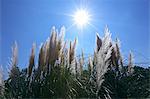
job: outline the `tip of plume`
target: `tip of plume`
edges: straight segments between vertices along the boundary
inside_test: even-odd
[[[51,30],[52,33],[56,32],[56,29],[54,25]]]
[[[99,51],[99,49],[100,49],[102,45],[102,41],[97,33],[97,42],[96,40],[97,46],[97,51]]]

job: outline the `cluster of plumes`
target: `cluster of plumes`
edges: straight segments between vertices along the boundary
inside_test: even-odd
[[[75,58],[75,53],[76,39],[75,40],[72,44],[72,42],[70,42],[70,45],[67,49],[66,42],[64,42],[65,27],[62,27],[59,34],[58,35],[58,30],[57,32],[54,26],[51,31],[51,35],[50,38],[47,39],[45,43],[41,44],[40,51],[39,50],[38,65],[36,69],[35,56],[35,50],[36,48],[34,43],[31,50],[31,55],[30,55],[28,68],[27,73],[29,78],[33,78],[38,79],[45,75],[50,74],[50,73],[54,66],[65,66],[70,69],[75,70],[72,64],[74,64]],[[32,77],[32,73],[35,72],[36,72],[36,76],[34,77]]]
[[[38,58],[38,64],[36,64],[36,44],[34,43],[31,49],[31,51],[28,65],[26,70],[25,68],[25,74],[21,74],[23,73],[19,71],[18,64],[18,47],[16,41],[14,45],[13,44],[12,53],[12,57],[9,66],[11,66],[11,69],[9,73],[10,80],[9,81],[12,85],[13,86],[18,87],[17,84],[21,83],[19,80],[20,75],[21,77],[25,75],[25,82],[27,82],[27,86],[29,89],[29,90],[33,87],[31,87],[34,82],[38,82],[42,83],[42,81],[55,72],[56,72],[57,67],[58,69],[57,73],[58,72],[60,71],[60,76],[62,73],[64,69],[65,73],[67,68],[69,74],[71,71],[73,75],[74,73],[75,67],[74,62],[75,64],[75,49],[77,41],[77,39],[75,39],[72,43],[70,40],[69,46],[65,46],[68,44],[64,40],[65,31],[65,27],[62,27],[59,34],[55,27],[53,27],[51,31],[51,35],[50,36],[45,42],[41,44],[39,51]],[[13,94],[14,93],[16,93],[14,88]]]
[[[88,69],[93,78],[95,75],[96,79],[97,89],[97,93],[95,94],[98,94],[99,88],[100,90],[102,84],[104,80],[104,74],[110,69],[115,71],[116,72],[116,76],[122,75],[121,74],[123,66],[123,61],[122,56],[120,50],[120,43],[118,39],[117,38],[115,42],[111,40],[111,34],[107,26],[106,25],[104,32],[104,37],[102,38],[101,39],[97,33],[96,40],[96,45],[97,43],[96,49],[94,53],[93,61],[91,57],[89,57],[88,65]],[[132,54],[130,54],[129,58],[128,71],[126,71],[130,74],[134,73],[133,72],[133,67]],[[107,98],[109,97],[108,95]]]
[[[67,68],[71,70],[73,74],[80,75],[82,75],[83,67],[85,64],[85,60],[83,51],[82,50],[82,55],[78,58],[79,57],[75,57],[75,49],[77,41],[77,39],[76,38],[74,42],[70,42],[69,47],[66,46],[67,43],[65,42],[64,41],[65,28],[63,26],[61,29],[59,35],[57,30],[53,27],[51,32],[51,36],[46,40],[46,42],[41,45],[39,52],[38,60],[38,64],[36,67],[35,58],[35,51],[36,47],[34,43],[31,50],[31,54],[29,59],[29,63],[27,71],[27,78],[30,78],[30,80],[37,80],[41,79],[44,75],[49,75],[55,66],[61,66]],[[120,40],[116,39],[116,42],[113,42],[111,38],[111,34],[107,27],[106,26],[104,33],[105,34],[103,38],[100,38],[98,34],[96,36],[96,44],[97,44],[96,48],[93,59],[90,55],[88,62],[88,66],[89,74],[96,79],[97,90],[97,94],[104,80],[104,74],[110,69],[117,71],[117,75],[120,75],[123,65],[123,61],[122,56],[120,50],[120,46],[119,41]],[[17,66],[17,59],[18,49],[17,44],[16,42],[12,50],[13,52],[12,61],[12,65],[11,63],[12,68],[10,72],[10,77],[16,78],[15,77],[19,74]],[[130,54],[129,59],[128,72],[129,74],[133,73],[133,65],[132,54]],[[33,76],[33,71],[36,75]]]
[[[18,47],[17,42],[15,42],[13,47],[12,48],[12,55],[9,65],[11,69],[9,73],[10,78],[15,79],[17,76],[18,78],[19,72],[20,74],[18,67],[17,69],[18,61]],[[4,73],[3,67],[1,65],[0,70],[0,96],[2,96],[3,95],[4,87],[3,73]]]

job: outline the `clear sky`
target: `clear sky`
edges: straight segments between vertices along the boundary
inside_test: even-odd
[[[126,58],[130,50],[133,51],[135,58],[135,62],[148,62],[150,57],[149,36],[150,31],[149,30],[149,0],[1,0],[0,7],[1,12],[0,16],[1,22],[0,27],[1,25],[0,38],[0,52],[1,50],[0,57],[0,62],[4,67],[7,65],[8,61],[11,56],[11,48],[14,42],[17,41],[19,49],[19,66],[27,67],[31,48],[34,41],[37,45],[37,52],[38,54],[40,44],[46,40],[50,34],[51,29],[52,25],[59,29],[64,25],[67,30],[65,36],[66,41],[72,40],[76,37],[78,38],[77,53],[81,52],[82,47],[84,52],[88,54],[92,54],[95,47],[96,32],[98,32],[100,36],[104,36],[103,31],[106,24],[107,24],[112,34],[113,39],[119,38],[121,42],[121,49],[125,59]],[[95,27],[88,25],[81,31],[75,26],[69,28],[73,23],[73,19],[67,14],[73,14],[77,9],[82,7],[86,7],[89,12],[92,16],[91,25],[92,23]]]

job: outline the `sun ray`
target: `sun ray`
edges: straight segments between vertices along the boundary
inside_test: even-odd
[[[74,25],[75,27],[75,23],[72,24],[68,27],[67,27],[66,31],[69,31]]]
[[[88,25],[89,25],[97,31],[98,31],[98,28],[96,26],[89,22]]]

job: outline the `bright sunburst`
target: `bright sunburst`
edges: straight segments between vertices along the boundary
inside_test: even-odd
[[[89,24],[91,14],[90,16],[89,12],[84,9],[80,9],[78,10],[74,13],[73,17],[75,24],[80,28],[84,28],[82,27],[86,25]]]

